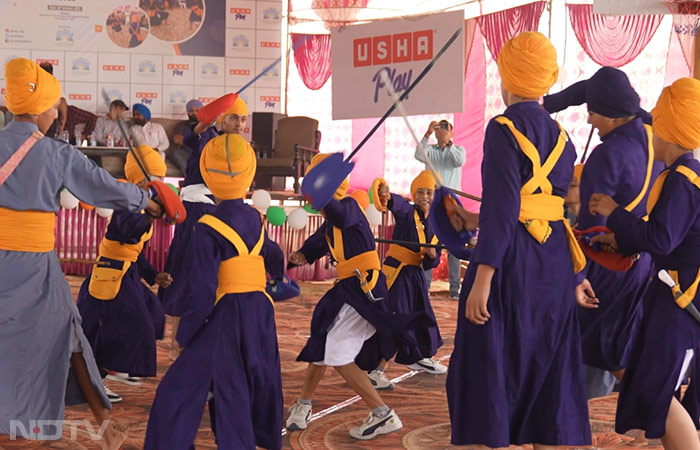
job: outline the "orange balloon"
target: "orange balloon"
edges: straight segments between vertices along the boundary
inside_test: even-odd
[[[95,209],[95,207],[86,203],[79,201],[79,207],[88,211]]]
[[[370,202],[369,196],[367,192],[362,190],[354,190],[350,195],[351,197],[355,199],[362,208],[365,209],[369,206]]]

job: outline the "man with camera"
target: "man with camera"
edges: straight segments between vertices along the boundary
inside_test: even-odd
[[[461,175],[462,167],[466,160],[466,151],[462,146],[456,145],[452,142],[453,132],[453,126],[447,120],[431,121],[428,128],[421,141],[426,153],[442,180],[442,184],[450,188],[461,189]],[[460,286],[460,260],[448,252],[448,259],[450,294],[450,298],[459,298]],[[427,163],[422,153],[417,146],[414,157],[418,160]],[[428,140],[434,132],[437,140],[437,144],[428,145]],[[430,282],[432,278],[432,271],[427,271],[426,276]]]

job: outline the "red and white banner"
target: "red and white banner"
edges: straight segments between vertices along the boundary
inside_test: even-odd
[[[331,32],[332,46],[332,114],[334,120],[362,118],[381,117],[391,105],[392,101],[381,78],[381,72],[386,71],[398,95],[402,94],[411,84],[453,34],[464,26],[463,10],[406,19],[387,20],[335,29]],[[464,66],[464,39],[461,35],[452,44],[403,103],[409,115],[461,112],[463,108]]]

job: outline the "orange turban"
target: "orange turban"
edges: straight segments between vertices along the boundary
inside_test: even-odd
[[[415,200],[417,189],[423,188],[435,190],[436,186],[435,178],[429,170],[422,170],[418,175],[412,182],[410,188],[411,194],[413,199]]]
[[[581,163],[579,164],[574,165],[574,174],[573,176],[580,182],[581,180],[582,172],[585,164]]]
[[[663,140],[691,150],[700,147],[700,123],[698,119],[700,115],[700,81],[693,78],[681,78],[669,86],[663,89],[655,107],[652,111],[652,124],[653,132]]]
[[[219,117],[218,122],[221,123],[226,116],[230,114],[236,114],[242,116],[248,116],[248,109],[247,105],[243,99],[239,95],[233,104],[230,108],[229,108]]]
[[[204,148],[200,160],[200,170],[205,183],[217,199],[224,200],[243,198],[251,184],[255,175],[257,166],[255,153],[251,146],[238,134],[224,134],[209,141]]]
[[[32,61],[24,58],[17,58],[9,61],[5,67],[5,81],[6,85],[5,98],[7,107],[14,115],[31,114],[40,114],[50,109],[59,99],[61,95],[61,86],[57,79]]]
[[[349,186],[349,181],[347,177],[341,184],[336,191],[334,195],[335,199],[339,200],[345,197],[347,193]],[[308,173],[311,169],[317,165],[326,158],[332,154],[330,153],[317,153],[312,159],[305,173]]]
[[[537,99],[544,95],[556,81],[558,76],[558,69],[556,51],[549,39],[539,32],[523,32],[506,42],[498,57],[498,67],[502,80],[503,87],[510,92],[521,97],[529,99]]]
[[[149,175],[163,178],[166,175],[167,167],[160,154],[152,148],[142,144],[134,149]],[[126,158],[126,162],[124,168],[125,175],[129,182],[137,184],[146,178],[138,164],[130,151]]]

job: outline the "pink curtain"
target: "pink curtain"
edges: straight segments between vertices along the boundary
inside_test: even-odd
[[[523,31],[537,31],[542,13],[547,2],[540,1],[478,17],[478,21],[483,35],[494,60],[498,60],[498,56],[506,41]]]
[[[304,84],[311,90],[318,90],[324,85],[331,75],[331,39],[330,34],[324,34],[320,35],[310,35],[307,40],[294,50],[294,60]],[[292,46],[295,46],[298,42],[307,37],[307,35],[301,34],[292,34]]]
[[[350,175],[349,184],[352,189],[357,189],[368,190],[370,186],[375,178],[384,176],[385,166],[385,124],[382,124],[380,127],[364,145],[359,157],[353,159],[355,166]],[[373,118],[369,119],[352,119],[352,147],[355,148],[359,143],[376,124],[377,119]]]
[[[466,149],[466,161],[462,168],[462,180],[461,187],[463,191],[480,197],[482,191],[481,178],[481,164],[483,157],[483,146],[485,126],[486,92],[486,55],[481,32],[478,26],[471,28],[475,31],[468,55],[464,89],[464,113],[454,113],[454,132],[453,141]],[[465,208],[473,212],[479,212],[480,203],[466,199],[461,199]]]
[[[619,67],[628,63],[638,56],[652,38],[661,22],[663,16],[657,15],[612,16],[593,14],[593,6],[581,4],[568,4],[569,14],[572,27],[579,42],[587,54],[597,63],[603,66]]]

